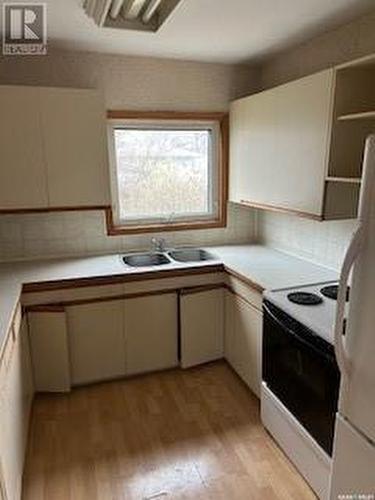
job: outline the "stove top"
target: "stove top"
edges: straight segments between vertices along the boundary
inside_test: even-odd
[[[290,301],[296,304],[303,305],[316,305],[322,303],[323,301],[322,297],[314,293],[300,292],[292,292],[294,293],[289,293],[287,297],[289,301]]]
[[[337,285],[330,285],[324,287],[320,290],[321,294],[326,297],[335,300],[337,300],[338,296],[338,290],[339,286]],[[350,291],[350,287],[347,287],[346,298],[347,303],[349,300]]]
[[[316,334],[333,345],[334,339],[334,329],[336,310],[336,305],[338,286],[337,282],[330,282],[328,283],[321,283],[295,288],[284,289],[265,292],[264,297],[269,301]]]

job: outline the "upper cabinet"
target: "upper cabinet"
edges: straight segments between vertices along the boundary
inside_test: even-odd
[[[0,209],[25,208],[36,208],[48,206],[47,180],[45,173],[44,157],[39,108],[39,89],[34,88],[14,87],[0,87]]]
[[[92,90],[58,89],[52,88],[41,90],[41,121],[44,138],[44,144],[50,206],[58,207],[110,205],[108,158],[106,138],[105,115],[103,105],[96,91]]]
[[[233,102],[231,108],[230,201],[265,209],[284,211],[319,220],[352,218],[356,216],[361,178],[362,156],[366,137],[375,127],[375,58],[369,58],[352,64],[327,70]]]
[[[110,204],[110,189],[104,105],[99,93],[94,90],[78,89],[1,86],[0,91],[0,160],[2,166],[0,176],[0,210],[37,209],[105,206]]]

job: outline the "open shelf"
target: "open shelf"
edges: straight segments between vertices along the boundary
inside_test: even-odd
[[[375,119],[375,109],[374,111],[370,111],[357,113],[352,113],[344,115],[338,116],[337,120],[342,121],[354,120],[369,119]]]
[[[351,218],[356,218],[360,193],[360,183],[358,182],[336,181],[337,178],[326,178],[326,185],[324,209],[325,219],[328,220],[339,220]]]
[[[329,176],[325,179],[329,182],[337,182],[355,184],[361,184],[361,178],[357,177],[339,177]]]

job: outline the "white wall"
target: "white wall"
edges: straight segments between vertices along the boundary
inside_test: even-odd
[[[210,64],[158,59],[114,56],[79,52],[56,52],[47,56],[15,57],[0,58],[0,84],[85,87],[101,88],[108,109],[223,111],[228,109],[230,100],[257,89],[259,78],[259,72],[246,66]],[[94,253],[116,252],[149,247],[152,235],[107,237],[105,228],[103,212],[68,212],[45,214],[0,216],[0,260],[36,258]],[[170,233],[163,234],[169,244],[218,244],[248,242],[254,239],[255,230],[254,213],[248,209],[231,206],[229,210],[228,228]]]
[[[281,53],[264,63],[261,73],[261,88],[269,88],[340,63],[361,57],[375,52],[375,12],[358,20],[311,40],[288,51]],[[259,219],[259,238],[263,243],[301,256],[335,269],[339,269],[346,249],[355,226],[355,221],[329,222],[316,222],[302,219],[297,217],[278,214],[271,212],[260,212]]]
[[[375,9],[374,12],[343,26],[276,55],[263,63],[261,70],[261,88],[268,88],[324,69],[345,62],[370,54],[375,52]]]
[[[103,92],[107,109],[223,111],[228,109],[230,100],[258,89],[260,72],[248,66],[200,63],[172,60],[111,55],[83,52],[61,52],[57,51],[45,56],[0,57],[0,84],[100,88]]]

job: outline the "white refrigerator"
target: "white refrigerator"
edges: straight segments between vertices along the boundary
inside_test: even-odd
[[[335,333],[335,347],[337,360],[341,371],[341,380],[339,406],[336,424],[330,494],[330,500],[345,499],[375,500],[375,135],[371,135],[366,142],[363,177],[359,207],[358,227],[351,242],[342,267],[336,316]],[[350,278],[351,288],[349,306],[346,305],[346,288]]]

